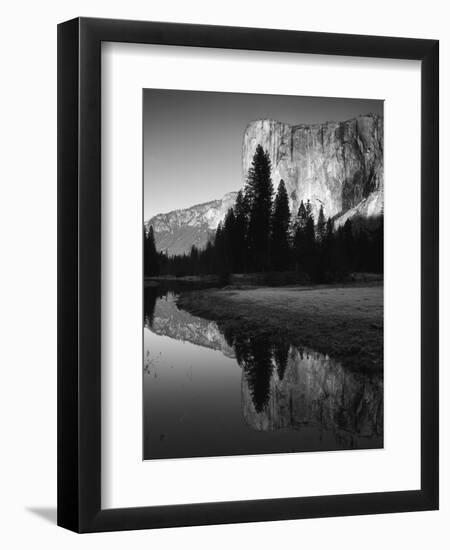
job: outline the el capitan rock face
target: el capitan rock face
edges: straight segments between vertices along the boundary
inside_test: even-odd
[[[369,217],[381,215],[383,211],[383,116],[368,114],[347,121],[305,125],[305,124],[292,125],[272,120],[259,120],[249,123],[243,136],[242,157],[242,182],[236,182],[236,187],[244,185],[257,145],[261,145],[269,153],[272,165],[272,181],[275,192],[282,178],[289,196],[291,212],[296,213],[301,201],[311,200],[316,220],[321,205],[323,205],[325,216],[333,219],[335,226],[340,226],[349,218],[356,216]],[[157,249],[171,255],[188,253],[192,245],[202,249],[214,234],[219,222],[223,220],[228,209],[234,205],[237,192],[230,192],[220,199],[163,214],[158,214],[146,222],[154,228]]]
[[[272,165],[272,180],[275,190],[282,178],[285,182],[293,212],[297,211],[301,201],[310,200],[316,213],[322,203],[326,217],[335,217],[339,225],[339,216],[352,209],[352,215],[360,214],[365,217],[382,214],[383,204],[383,120],[381,116],[369,114],[346,121],[307,125],[291,125],[272,120],[258,120],[250,123],[246,129],[243,141],[243,173],[247,174],[258,143],[269,153]]]

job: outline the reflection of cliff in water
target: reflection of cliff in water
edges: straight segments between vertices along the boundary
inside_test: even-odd
[[[261,431],[272,431],[285,428],[299,429],[305,426],[316,426],[321,429],[342,432],[339,436],[346,438],[348,433],[359,437],[381,439],[383,432],[383,385],[381,376],[371,376],[347,370],[338,362],[326,355],[293,346],[280,336],[276,337],[269,335],[248,336],[240,332],[227,335],[227,340],[234,348],[237,360],[243,369],[242,386],[242,404],[245,421],[251,428]]]
[[[383,438],[383,384],[382,375],[367,375],[348,370],[342,364],[326,355],[294,346],[281,335],[255,331],[251,332],[245,327],[224,330],[220,324],[193,315],[177,307],[176,295],[171,292],[156,293],[153,289],[144,289],[144,325],[154,333],[200,346],[220,351],[228,357],[233,358],[242,369],[241,396],[242,413],[247,426],[254,430],[267,432],[286,429],[299,430],[305,427],[332,432],[342,445],[348,448],[358,447],[362,439],[373,442],[373,446],[381,446]],[[189,360],[189,348],[186,348],[186,360]]]
[[[327,356],[307,350],[303,350],[290,346],[284,374],[281,378],[279,371],[272,366],[272,374],[263,394],[266,402],[261,407],[261,397],[255,399],[255,385],[252,378],[245,376],[242,380],[242,400],[244,417],[248,425],[257,430],[268,431],[290,428],[299,429],[303,426],[315,426],[336,432],[346,432],[357,437],[372,438],[381,438],[383,431],[383,386],[380,378],[357,374],[348,371],[337,362]]]

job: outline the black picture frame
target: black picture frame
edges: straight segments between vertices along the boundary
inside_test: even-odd
[[[367,36],[152,22],[77,18],[58,25],[58,525],[77,532],[90,532],[305,518],[400,512],[438,509],[439,480],[438,405],[438,195],[439,145],[439,43],[435,40]],[[421,490],[161,506],[101,510],[101,140],[101,45],[103,41],[152,44],[417,60],[421,62]]]

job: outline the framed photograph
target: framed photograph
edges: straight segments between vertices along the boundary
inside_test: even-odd
[[[58,525],[79,532],[87,532],[427,510],[438,509],[438,122],[438,41],[427,40],[147,22],[77,18],[58,26]]]

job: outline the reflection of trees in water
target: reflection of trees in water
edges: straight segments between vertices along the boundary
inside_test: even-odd
[[[223,331],[228,345],[232,346],[235,352],[236,360],[242,368],[247,382],[255,409],[258,412],[263,411],[268,402],[270,396],[271,380],[274,367],[276,367],[279,379],[282,380],[287,366],[290,345],[281,338],[275,338],[271,335],[267,334],[257,335],[248,335],[244,336],[242,332],[238,333],[229,328]]]
[[[256,412],[261,412],[267,403],[270,396],[270,384],[273,368],[271,343],[267,338],[261,337],[256,337],[248,339],[245,359],[242,365],[250,390],[255,408]]]
[[[272,346],[275,365],[277,369],[278,376],[281,382],[283,379],[287,365],[290,346],[289,343],[281,339],[274,342]]]
[[[158,297],[158,293],[155,287],[144,287],[143,299],[144,319],[144,326],[148,328],[152,327],[154,319],[154,314],[156,303]]]
[[[242,390],[242,398],[244,419],[250,427],[259,431],[271,431],[287,428],[299,429],[306,427],[331,433],[341,447],[352,448],[361,444],[361,438],[373,441],[376,446],[382,445],[383,427],[383,383],[380,374],[371,375],[349,371],[338,362],[327,356],[310,350],[290,346],[285,365],[286,348],[276,341],[272,348],[274,366],[270,382],[267,401],[262,409],[260,402],[257,409],[254,397],[254,392],[247,377]]]
[[[245,380],[243,395],[244,415],[248,424],[256,429],[267,431],[286,427],[315,426],[333,430],[337,438],[342,437],[342,446],[350,448],[356,445],[355,435],[366,437],[382,437],[383,402],[382,385],[377,376],[372,377],[347,371],[344,367],[327,356],[304,348],[293,346],[282,335],[256,331],[249,326],[236,326],[232,328],[221,329],[229,346],[234,349],[236,359],[242,369]],[[343,429],[341,436],[336,433]],[[245,403],[251,402],[251,408]]]

